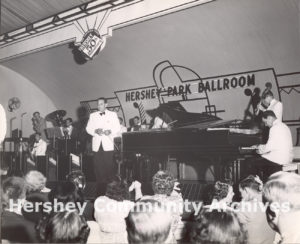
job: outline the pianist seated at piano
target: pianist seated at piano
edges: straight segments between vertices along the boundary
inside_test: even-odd
[[[273,111],[267,109],[262,115],[262,119],[265,125],[270,128],[269,138],[266,144],[256,145],[252,147],[256,149],[256,152],[261,156],[255,159],[252,163],[257,166],[260,170],[259,174],[261,175],[263,180],[265,180],[273,173],[281,170],[283,164],[287,164],[292,162],[293,156],[293,149],[291,132],[288,126],[283,123],[278,119]]]

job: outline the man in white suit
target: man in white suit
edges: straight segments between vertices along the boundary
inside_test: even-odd
[[[115,173],[114,170],[115,168],[113,162],[114,138],[120,130],[120,125],[118,117],[116,113],[106,109],[107,105],[107,101],[106,98],[98,98],[98,111],[91,114],[89,120],[87,124],[86,130],[92,137],[92,149],[94,153],[93,163],[94,165],[94,170],[96,177],[98,185],[98,194],[104,194],[105,192],[106,185],[110,177]]]

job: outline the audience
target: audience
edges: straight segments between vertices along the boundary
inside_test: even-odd
[[[57,205],[57,209],[58,211],[65,207],[67,204],[71,203],[75,203],[76,209],[78,206],[77,204],[83,205],[84,201],[84,198],[82,194],[76,187],[76,185],[71,182],[59,182],[51,191],[49,194],[49,200],[53,205],[53,206]],[[62,203],[63,205],[62,207],[58,204],[56,203]]]
[[[280,242],[281,244],[292,243],[300,243],[299,221],[300,217],[300,175],[292,173],[284,172],[277,172],[270,176],[264,186],[263,191],[263,202],[269,205],[266,213],[268,222],[271,228],[278,232],[281,238]]]
[[[44,203],[48,201],[48,193],[51,189],[46,188],[46,178],[41,172],[37,171],[29,171],[24,177],[27,184],[27,188],[26,201],[32,203]],[[32,211],[24,211],[24,207],[22,210],[22,213],[25,218],[35,223],[41,218],[43,214],[43,210],[42,207],[38,207],[40,208],[37,208]]]
[[[262,199],[262,192],[263,184],[259,177],[251,175],[241,181],[239,185],[239,189],[242,197],[242,201],[238,209],[237,213],[240,220],[244,225],[246,230],[248,231],[248,244],[264,244],[273,243],[275,236],[275,232],[269,227],[264,209],[261,207],[263,206]]]
[[[208,208],[203,208],[200,212],[195,218],[194,222],[189,233],[189,241],[192,243],[215,244],[247,244],[247,233],[244,229],[243,226],[236,215],[232,210],[228,209],[217,209],[211,210]]]
[[[1,238],[10,242],[26,243],[33,242],[37,242],[34,226],[34,224],[23,217],[21,211],[22,206],[25,202],[27,186],[25,180],[19,177],[10,177],[3,181],[1,195],[2,212],[1,215]]]
[[[41,242],[52,243],[86,243],[90,230],[84,218],[85,217],[80,216],[77,211],[69,212],[71,211],[64,211],[62,212],[53,212],[49,215],[46,215],[40,222],[37,227],[38,235]]]
[[[183,212],[183,199],[179,188],[177,187],[178,183],[174,177],[170,172],[166,171],[159,171],[152,177],[152,188],[155,195],[149,196],[142,196],[141,199],[144,200],[149,200],[149,199],[158,201],[164,205],[167,208],[171,210],[172,218],[172,229],[171,234],[173,235],[173,239],[177,240],[182,238],[184,229],[183,228],[183,224],[181,219]],[[142,192],[138,189],[142,186],[138,185],[135,190],[137,194]]]
[[[32,194],[37,193],[42,196],[46,196],[46,200],[47,199],[47,195],[49,191],[50,193],[50,189],[46,187],[46,183],[47,179],[46,178],[42,173],[38,171],[32,170],[27,173],[24,178],[28,186],[28,193],[26,194]],[[41,193],[43,194],[40,194]]]
[[[206,207],[210,207],[210,205],[218,206],[221,208],[229,208],[233,198],[234,194],[233,188],[230,184],[219,182],[221,181],[217,181],[209,192],[208,195],[208,201],[204,203],[209,205]]]
[[[156,243],[158,244],[163,243],[168,243],[168,238],[170,234],[172,222],[172,217],[163,204],[158,201],[149,199],[150,200],[143,200],[137,203],[134,207],[130,212],[126,221],[128,237],[128,243]]]
[[[2,221],[1,238],[2,242],[12,242],[25,243],[38,241],[50,243],[174,243],[183,237],[182,232],[184,225],[182,221],[183,205],[183,199],[177,182],[169,171],[159,171],[152,177],[153,196],[142,196],[141,184],[135,180],[129,187],[128,182],[118,175],[112,178],[106,189],[105,196],[99,196],[93,205],[89,207],[83,193],[86,183],[85,175],[80,171],[74,171],[69,174],[66,182],[60,182],[49,193],[45,192],[46,178],[39,171],[29,171],[24,178],[16,177],[9,177],[3,181],[1,193],[2,207]],[[251,175],[239,182],[239,189],[242,199],[240,203],[231,203],[234,195],[232,185],[217,181],[213,186],[208,203],[193,219],[188,234],[188,240],[192,243],[227,244],[236,243],[240,244],[295,243],[300,243],[299,225],[297,221],[300,216],[300,176],[294,173],[278,172],[270,176],[264,187],[258,176]],[[42,207],[32,214],[25,212],[28,203],[42,203]],[[43,208],[46,202],[54,204],[51,210],[45,212]],[[135,203],[130,200],[130,193],[135,189],[135,200],[140,200]],[[36,230],[33,222],[37,223]],[[92,215],[93,210],[95,221]]]
[[[86,204],[83,214],[86,220],[89,221],[94,220],[94,210],[93,203],[90,201],[85,199],[84,190],[86,186],[86,178],[82,171],[77,170],[72,172],[66,176],[67,181],[72,182],[76,187],[79,193],[83,200]]]
[[[100,228],[100,243],[127,243],[127,236],[125,218],[127,217],[130,210],[134,205],[135,202],[129,201],[129,187],[126,181],[117,175],[110,182],[107,186],[106,192],[105,196],[101,196],[97,198],[94,205],[95,211],[95,218]]]

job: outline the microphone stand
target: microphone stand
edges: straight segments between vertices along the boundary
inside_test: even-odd
[[[21,129],[19,135],[19,144],[20,142],[19,149],[19,169],[22,170],[23,152],[23,141],[22,137],[23,131],[23,118],[26,114],[26,112],[25,112],[21,114]]]

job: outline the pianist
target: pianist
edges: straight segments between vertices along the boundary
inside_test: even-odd
[[[266,144],[262,144],[255,147],[260,157],[255,163],[256,165],[264,167],[263,173],[263,179],[265,179],[271,174],[277,171],[281,171],[281,165],[287,164],[291,162],[293,157],[292,150],[293,149],[291,132],[287,125],[283,123],[278,119],[273,111],[267,110],[262,114],[262,119],[265,125],[270,128],[269,138]]]

